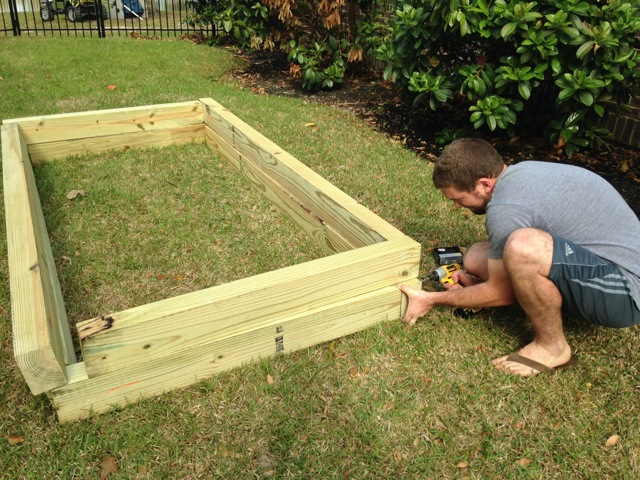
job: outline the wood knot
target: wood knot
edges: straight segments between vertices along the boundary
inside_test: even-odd
[[[81,341],[89,338],[101,332],[108,330],[113,327],[115,321],[112,317],[108,316],[109,317],[102,316],[102,317],[92,320],[85,324],[78,330],[78,334]]]

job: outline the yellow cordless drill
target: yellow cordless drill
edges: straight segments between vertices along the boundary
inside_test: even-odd
[[[432,271],[429,276],[429,280],[434,281],[439,281],[442,285],[447,284],[455,285],[455,283],[452,277],[454,272],[462,268],[460,264],[454,263],[453,264],[443,265]],[[464,308],[460,307],[458,308],[454,308],[453,313],[456,316],[466,318],[480,311],[480,308]],[[459,284],[457,285],[461,286],[463,285]]]
[[[449,284],[453,285],[454,283],[452,276],[454,272],[461,269],[461,265],[456,263],[441,266],[432,271],[429,276],[429,280],[434,281],[438,281],[442,284]]]

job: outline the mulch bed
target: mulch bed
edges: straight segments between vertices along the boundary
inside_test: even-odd
[[[441,146],[437,144],[435,133],[443,129],[442,114],[416,110],[402,100],[393,85],[382,80],[381,75],[370,71],[360,72],[357,77],[346,79],[344,85],[334,90],[309,92],[302,89],[300,80],[289,76],[289,64],[285,54],[269,52],[253,52],[249,53],[239,53],[247,66],[233,73],[233,77],[242,85],[254,93],[295,97],[346,109],[357,115],[373,127],[402,143],[422,158],[433,161],[439,154]],[[517,138],[511,139],[496,138],[491,140],[508,164],[527,159],[537,159],[578,165],[598,173],[615,186],[634,211],[640,218],[640,151],[610,141],[605,147],[586,152],[580,152],[568,157],[561,151],[539,143],[527,142]],[[462,118],[447,117],[447,122],[462,125],[466,120],[464,111]]]

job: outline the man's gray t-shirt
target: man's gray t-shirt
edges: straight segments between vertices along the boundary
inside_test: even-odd
[[[601,177],[583,168],[573,166],[535,161],[524,161],[507,168],[498,179],[491,200],[488,204],[485,223],[490,243],[489,258],[500,259],[508,236],[517,229],[527,227],[539,229],[571,241],[620,266],[629,281],[635,302],[640,309],[640,221],[614,187]]]

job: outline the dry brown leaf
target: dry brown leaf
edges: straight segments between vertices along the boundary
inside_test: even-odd
[[[362,61],[363,57],[363,53],[362,49],[351,49],[348,54],[347,60],[349,63],[358,62]]]
[[[620,438],[620,436],[618,435],[611,435],[607,440],[605,444],[605,447],[610,447],[615,445],[619,442]]]
[[[394,455],[394,456],[397,462],[398,461],[402,460],[402,452],[398,451],[396,451]]]
[[[21,436],[5,435],[5,437],[7,440],[9,445],[16,445],[24,443],[25,439]]]
[[[533,461],[531,459],[525,458],[520,458],[522,459],[518,459],[515,463],[520,466],[522,467],[526,467],[530,465]]]
[[[273,377],[269,374],[267,376],[267,383],[271,385],[272,383],[273,385],[274,381]]]
[[[556,148],[560,148],[564,147],[566,142],[562,136],[560,136],[557,141],[555,145],[553,146]]]
[[[622,162],[619,167],[620,171],[625,172],[627,172],[629,169],[630,168],[628,163],[626,160],[622,161]]]
[[[294,78],[301,77],[301,67],[293,63],[291,63],[289,72]]]
[[[349,370],[349,374],[351,378],[357,378],[359,371],[358,367],[356,366],[354,367],[353,367]]]
[[[72,200],[78,197],[79,196],[83,196],[86,194],[84,190],[72,190],[67,194],[67,198],[70,200]]]
[[[104,458],[102,465],[102,468],[100,476],[100,480],[106,480],[111,473],[117,472],[119,468],[117,461],[114,457],[109,456]]]
[[[469,464],[463,460],[456,465],[456,468],[460,469],[464,469],[468,468]]]

